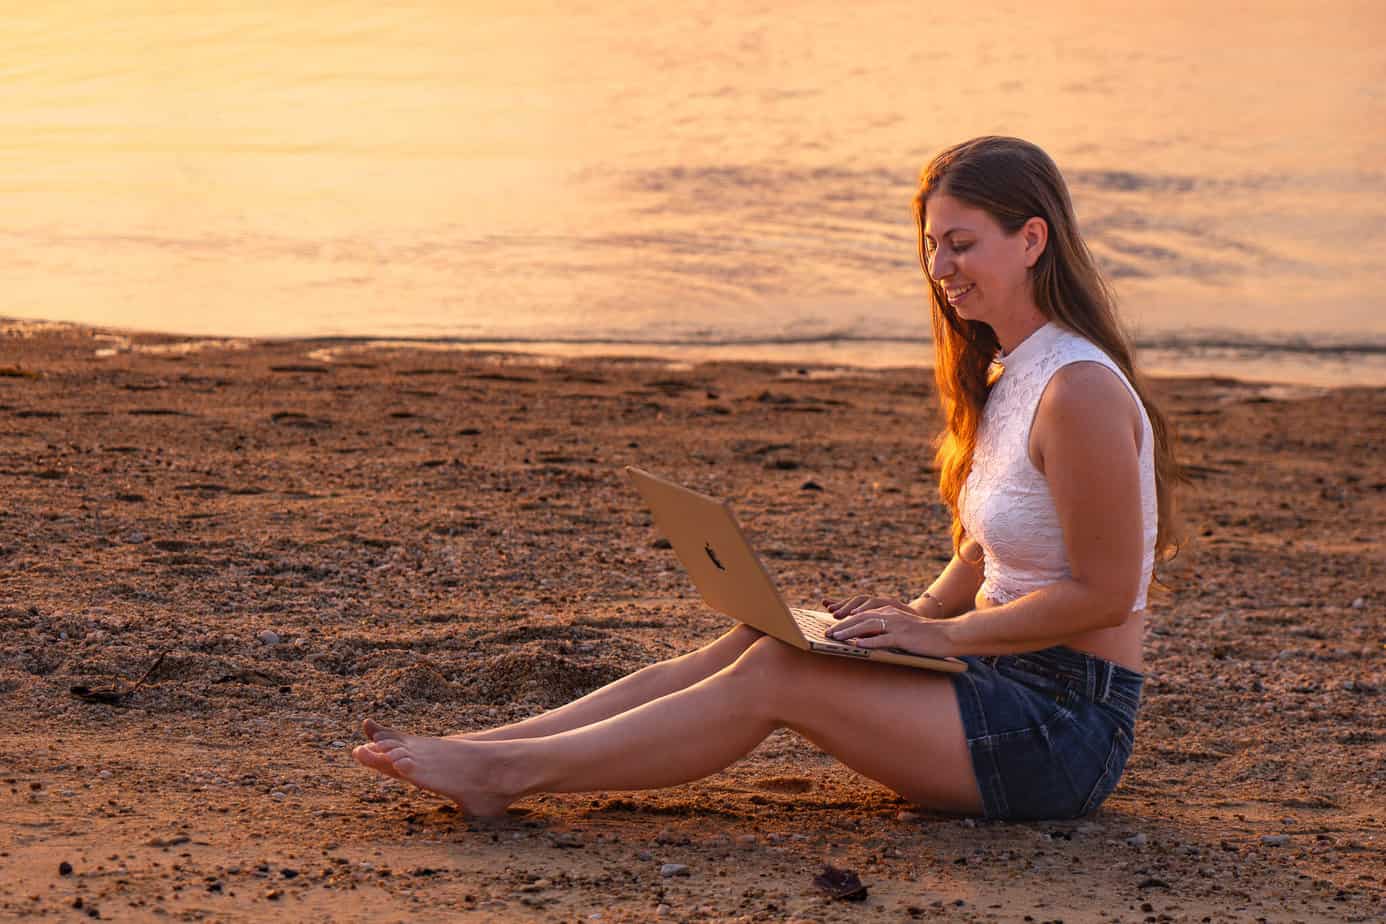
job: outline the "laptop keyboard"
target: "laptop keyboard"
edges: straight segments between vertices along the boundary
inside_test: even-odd
[[[836,625],[838,621],[829,614],[823,612],[796,608],[790,608],[791,615],[806,638],[814,640],[825,641],[835,644],[843,644],[837,640],[826,637],[826,631]]]

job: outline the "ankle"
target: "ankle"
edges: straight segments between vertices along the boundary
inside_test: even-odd
[[[523,741],[517,742],[507,739],[496,739],[487,741],[479,741],[484,747],[487,788],[500,794],[515,798],[540,790],[540,782],[533,773],[534,761],[525,759]]]

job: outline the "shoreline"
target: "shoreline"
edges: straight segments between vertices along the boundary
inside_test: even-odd
[[[931,361],[910,362],[909,354],[917,352],[931,360],[930,342],[848,337],[792,338],[723,342],[643,341],[425,336],[406,337],[347,335],[270,337],[227,337],[97,326],[75,322],[20,319],[0,316],[0,329],[81,330],[93,337],[148,350],[175,340],[194,350],[204,345],[298,345],[317,353],[385,348],[420,349],[577,360],[647,360],[678,364],[758,362],[820,370],[829,367],[845,373],[913,370],[932,375]],[[1225,333],[1210,332],[1206,335],[1170,336],[1138,341],[1137,356],[1142,371],[1151,378],[1188,379],[1219,378],[1255,385],[1303,389],[1386,388],[1386,342],[1316,344],[1229,338]],[[793,346],[802,352],[798,357],[784,355]],[[880,351],[881,359],[872,361],[872,348]]]
[[[727,499],[786,595],[802,601],[853,590],[914,592],[948,561],[947,521],[929,465],[939,417],[931,379],[910,368],[817,378],[793,364],[542,358],[414,348],[363,350],[334,363],[306,359],[303,345],[134,335],[132,348],[96,358],[97,335],[74,327],[0,331],[0,699],[24,735],[0,741],[0,914],[68,916],[79,901],[108,921],[169,917],[375,920],[384,906],[396,917],[524,921],[817,921],[859,921],[864,906],[829,900],[811,884],[825,862],[859,872],[882,919],[1045,920],[1373,920],[1386,908],[1386,774],[1385,582],[1386,482],[1376,461],[1386,443],[1386,388],[1302,392],[1226,379],[1154,379],[1193,482],[1183,497],[1189,545],[1164,576],[1172,589],[1146,615],[1146,682],[1132,759],[1116,792],[1089,818],[1009,825],[922,812],[783,729],[722,773],[667,790],[539,796],[520,801],[499,830],[471,823],[442,801],[358,768],[348,756],[365,714],[423,734],[483,728],[537,714],[650,663],[703,646],[730,626],[699,599],[619,472],[632,463]],[[69,689],[127,684],[158,665],[124,707],[82,701]],[[687,865],[688,875],[662,876],[664,863]]]

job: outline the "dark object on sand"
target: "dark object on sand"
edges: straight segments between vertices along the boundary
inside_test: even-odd
[[[84,685],[78,685],[70,687],[70,693],[74,696],[85,701],[115,706],[125,705],[126,700],[138,690],[160,665],[170,649],[166,649],[158,655],[153,663],[134,684],[123,690],[118,687],[92,689]]]
[[[867,897],[867,888],[860,880],[857,874],[850,870],[840,870],[830,865],[825,865],[822,873],[813,879],[813,884],[826,892],[835,899],[851,901],[864,901]]]

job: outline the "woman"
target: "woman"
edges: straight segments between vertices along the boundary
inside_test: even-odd
[[[1063,178],[1044,151],[1017,139],[985,137],[944,150],[925,169],[915,204],[921,260],[931,288],[937,378],[947,422],[938,454],[941,492],[953,513],[954,557],[928,589],[911,603],[867,595],[826,601],[842,641],[965,658],[969,671],[950,675],[809,654],[742,625],[690,654],[649,666],[556,710],[495,730],[446,738],[411,736],[366,720],[368,743],[352,752],[361,764],[453,799],[474,816],[495,815],[527,793],[661,788],[705,777],[740,759],[777,728],[790,727],[849,766],[925,808],[999,818],[1071,818],[1094,810],[1115,786],[1129,755],[1141,683],[1142,613],[1156,553],[1172,548],[1170,486],[1177,473],[1165,424],[1133,371],[1130,350],[1113,316],[1112,300],[1079,234]]]

